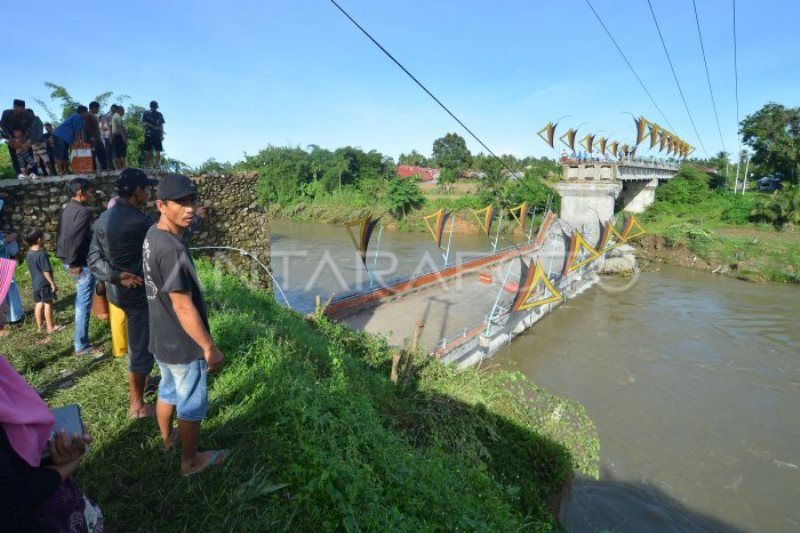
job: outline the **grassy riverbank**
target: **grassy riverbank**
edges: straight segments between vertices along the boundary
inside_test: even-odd
[[[347,330],[323,319],[307,319],[274,304],[270,296],[247,290],[234,278],[216,273],[209,265],[201,265],[201,277],[208,290],[213,334],[227,358],[227,366],[212,379],[210,416],[204,427],[203,445],[233,449],[233,459],[224,469],[191,479],[179,477],[177,454],[162,452],[154,421],[128,421],[123,360],[83,361],[71,356],[71,332],[59,332],[47,345],[39,346],[31,320],[0,343],[11,361],[55,405],[79,402],[96,441],[78,476],[83,487],[103,506],[111,531],[415,530],[454,529],[478,531],[549,530],[557,527],[547,510],[575,469],[597,475],[598,445],[594,429],[580,405],[548,395],[517,373],[493,369],[458,372],[430,360],[420,365],[404,391],[388,381],[391,351],[381,340]],[[67,324],[72,319],[70,285],[59,268],[57,278],[63,293],[58,303],[57,321]],[[93,340],[108,343],[108,329],[97,323],[92,328]],[[47,386],[78,370],[69,388],[55,389]],[[21,267],[16,279],[26,280]]]
[[[667,185],[662,185],[656,192],[657,200],[641,218],[650,236],[640,241],[645,259],[666,262],[682,266],[704,269],[746,280],[800,283],[800,232],[790,229],[777,229],[771,224],[753,222],[753,215],[759,205],[770,199],[768,195],[755,192],[735,195],[731,191],[709,189],[706,178],[690,168],[681,170],[681,175]]]

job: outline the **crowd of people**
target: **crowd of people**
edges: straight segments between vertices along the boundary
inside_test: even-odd
[[[75,285],[74,356],[102,356],[104,348],[90,344],[89,331],[90,313],[94,294],[105,293],[111,308],[124,315],[128,357],[129,419],[156,418],[165,449],[181,447],[180,473],[188,477],[225,463],[231,453],[227,450],[199,450],[199,435],[208,407],[207,373],[216,370],[225,360],[211,337],[205,301],[188,246],[190,228],[205,216],[194,181],[181,174],[168,174],[157,181],[136,167],[122,169],[116,183],[118,195],[96,219],[90,206],[95,197],[90,180],[78,177],[68,182],[70,199],[60,213],[54,253]],[[0,521],[12,531],[69,530],[52,527],[54,522],[77,519],[93,526],[80,531],[100,531],[103,523],[96,506],[82,496],[80,511],[59,509],[65,501],[74,502],[76,498],[64,498],[64,491],[80,493],[71,478],[88,449],[89,436],[46,436],[54,421],[42,400],[6,360],[0,357]],[[37,327],[44,343],[59,326],[54,321],[52,303],[58,290],[41,229],[33,229],[24,237],[29,246],[26,255]],[[156,191],[157,221],[144,210],[154,186]],[[0,297],[7,308],[11,281],[0,275]],[[0,236],[6,261],[20,253]],[[149,389],[157,394],[155,404],[145,400]],[[112,343],[116,345],[118,332],[112,327]],[[47,461],[41,458],[45,448],[50,452]],[[9,335],[8,328],[0,327],[0,334]],[[160,377],[151,374],[157,363]]]
[[[92,168],[102,170],[121,170],[126,167],[129,138],[123,118],[125,114],[124,106],[113,103],[107,112],[102,113],[99,102],[91,102],[88,107],[79,104],[68,118],[56,126],[43,122],[23,100],[15,99],[12,108],[3,111],[0,121],[0,134],[7,144],[14,172],[21,179],[57,175],[63,175],[69,172],[71,149],[86,146],[91,152]],[[141,121],[144,129],[144,141],[141,147],[145,156],[145,168],[160,167],[165,121],[156,101],[150,101],[149,110],[143,113]]]

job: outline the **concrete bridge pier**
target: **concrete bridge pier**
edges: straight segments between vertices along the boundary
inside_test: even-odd
[[[633,213],[643,213],[655,200],[655,191],[659,184],[657,177],[652,179],[644,181],[625,181],[622,188],[621,197],[622,210]]]
[[[576,229],[598,228],[598,220],[603,223],[613,218],[615,201],[622,188],[621,183],[617,181],[585,180],[570,180],[557,183],[555,187],[561,198],[561,207],[560,218]],[[596,238],[600,235],[585,235],[589,238]]]

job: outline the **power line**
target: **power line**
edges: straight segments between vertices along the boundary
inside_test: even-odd
[[[739,132],[740,115],[739,106],[738,75],[738,65],[737,44],[736,21],[736,1],[732,0],[733,22],[733,33],[734,55],[735,86],[736,114],[736,128],[738,152],[736,157],[739,157],[741,152],[741,144]]]
[[[487,151],[493,157],[507,170],[511,172],[512,176],[518,173],[512,169],[499,157],[469,128],[422,83],[388,51],[365,29],[346,11],[334,0],[329,1],[386,55],[390,59],[424,91]]]
[[[659,25],[652,5],[651,0],[647,0],[648,5],[654,21],[661,43],[669,64],[673,77],[678,89],[684,106],[696,136],[707,158],[709,157],[698,131],[688,106],[684,93],[680,84],[672,61],[666,46],[664,38]]]
[[[692,0],[700,44],[701,51],[705,69],[707,81],[715,117],[716,123],[724,153],[726,149],[720,124],[719,117],[715,100],[705,51],[699,19],[696,3],[696,0]]]
[[[608,28],[603,21],[589,0],[585,0],[587,4],[608,36],[627,65],[652,103],[671,130],[675,129],[671,124],[661,109],[658,105],[627,57],[622,50]]]

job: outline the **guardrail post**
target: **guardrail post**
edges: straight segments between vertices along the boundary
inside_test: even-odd
[[[421,319],[415,320],[415,328],[410,347],[408,351],[404,372],[403,381],[403,387],[406,387],[409,379],[415,356],[418,350],[419,341],[424,324]]]

